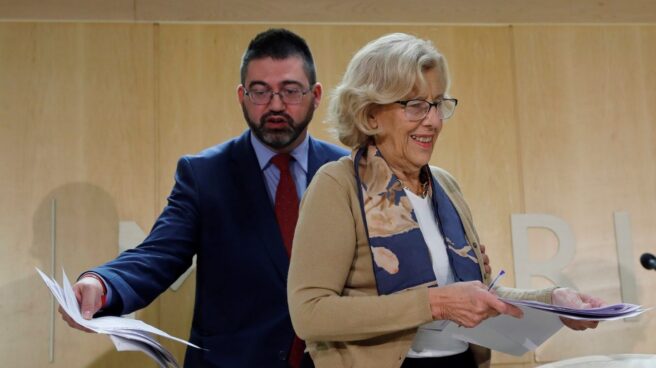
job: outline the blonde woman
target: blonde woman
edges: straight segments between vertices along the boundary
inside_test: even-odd
[[[600,301],[567,289],[521,290],[502,288],[489,292],[482,254],[470,212],[454,179],[445,171],[428,165],[444,121],[454,113],[458,101],[448,95],[449,81],[446,60],[429,42],[406,34],[391,34],[373,41],[356,53],[330,102],[329,119],[342,143],[352,148],[352,155],[325,166],[316,174],[303,199],[295,235],[288,282],[289,305],[293,324],[298,335],[305,340],[316,367],[475,367],[489,360],[489,351],[441,335],[434,329],[447,320],[463,326],[472,328],[489,317],[505,314],[520,318],[521,310],[499,300],[499,296],[578,306],[601,305]],[[597,323],[566,321],[574,329],[594,328]]]

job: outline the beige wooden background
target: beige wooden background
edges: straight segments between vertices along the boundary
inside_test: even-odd
[[[51,209],[56,200],[57,270],[64,266],[70,277],[117,254],[118,221],[134,221],[146,232],[163,206],[171,187],[176,158],[233,137],[246,129],[236,95],[239,59],[249,40],[268,25],[228,24],[224,25],[0,22],[0,307],[0,367],[154,367],[139,353],[116,353],[106,337],[78,333],[55,320],[55,363],[48,364],[49,295],[34,271],[34,266],[50,271]],[[352,54],[369,40],[389,32],[402,31],[431,39],[448,59],[452,77],[452,94],[461,100],[455,117],[446,124],[432,162],[449,170],[459,179],[495,268],[511,271],[503,284],[513,285],[510,215],[514,213],[549,213],[563,218],[576,235],[576,259],[563,271],[582,289],[616,303],[621,299],[612,217],[613,210],[630,213],[639,303],[656,306],[656,276],[638,266],[637,255],[656,251],[656,75],[656,27],[647,25],[547,26],[462,26],[288,25],[306,38],[314,53],[320,79],[328,93],[336,84]],[[635,322],[605,322],[596,331],[579,333],[563,331],[534,353],[518,358],[495,353],[494,364],[500,367],[532,367],[541,363],[583,355],[623,353],[656,353],[655,323],[652,311]],[[169,291],[137,316],[177,336],[188,337],[193,300],[194,274],[175,292]],[[531,236],[531,255],[547,260],[554,252],[554,238],[538,230]],[[332,141],[321,121],[327,104],[325,99],[311,127],[312,135]],[[185,348],[165,341],[181,360]]]

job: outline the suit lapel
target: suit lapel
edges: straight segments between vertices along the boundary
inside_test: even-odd
[[[274,211],[267,193],[265,181],[250,140],[250,133],[248,129],[235,143],[232,153],[232,174],[237,175],[238,181],[243,184],[241,194],[238,198],[244,202],[243,210],[247,212],[245,216],[253,225],[262,245],[266,250],[270,258],[284,279],[288,276],[289,260],[284,247]]]

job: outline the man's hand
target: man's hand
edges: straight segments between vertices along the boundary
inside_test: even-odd
[[[489,258],[485,252],[485,245],[481,244],[480,245],[480,250],[483,258],[483,262],[485,273],[485,274],[490,275],[491,273],[491,269],[490,262]]]
[[[99,280],[93,277],[88,276],[84,276],[72,286],[77,300],[80,305],[80,310],[83,318],[89,320],[93,317],[93,316],[102,306],[103,286]],[[63,320],[67,322],[69,326],[86,332],[94,332],[75,322],[60,306],[59,311],[62,316]]]
[[[552,293],[552,301],[554,305],[556,305],[579,309],[602,307],[606,303],[600,299],[583,294],[568,288],[557,288]],[[585,330],[589,328],[595,329],[599,323],[598,321],[576,320],[561,317],[561,321],[569,328],[573,330]]]

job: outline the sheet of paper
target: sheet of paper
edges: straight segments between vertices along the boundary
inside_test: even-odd
[[[563,325],[558,316],[554,314],[524,306],[520,306],[525,316],[520,319],[504,315],[487,319],[474,328],[459,327],[454,323],[449,323],[442,332],[451,335],[456,339],[487,347],[491,349],[513,355],[519,356],[529,351],[534,350],[559,330]]]
[[[152,348],[146,344],[115,335],[109,335],[110,339],[114,344],[118,352],[119,351],[139,351],[144,353],[153,359],[157,363],[160,368],[168,368],[170,363],[173,367],[178,368],[177,362],[170,362],[165,359],[157,350]]]
[[[179,365],[171,353],[152,337],[152,333],[199,349],[201,348],[184,340],[170,335],[165,332],[138,320],[112,316],[102,317],[86,320],[81,316],[80,308],[66,273],[62,269],[62,287],[54,280],[49,277],[37,268],[37,271],[57,301],[67,314],[78,324],[95,332],[108,335],[118,351],[142,351],[156,361],[163,368],[171,367],[178,368]]]

